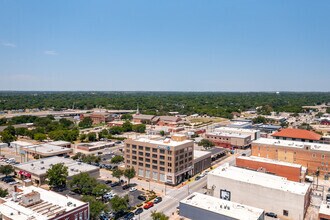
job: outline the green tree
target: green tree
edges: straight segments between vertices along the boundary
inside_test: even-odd
[[[203,146],[205,150],[206,149],[209,149],[215,146],[214,143],[207,139],[202,139],[198,144],[199,146]]]
[[[3,198],[7,196],[8,195],[8,191],[9,190],[5,189],[0,188],[0,197]]]
[[[165,136],[165,131],[161,130],[160,133],[161,136]]]
[[[330,114],[330,108],[328,108],[327,107],[326,112]]]
[[[80,152],[78,152],[73,156],[72,157],[73,160],[81,159],[84,154]]]
[[[109,131],[106,129],[104,129],[100,131],[98,135],[99,139],[105,138],[109,135]]]
[[[14,136],[16,135],[16,131],[15,128],[11,125],[9,126],[8,126],[3,130],[9,133]]]
[[[23,127],[20,127],[16,129],[16,135],[25,136],[27,136],[28,132],[28,129]]]
[[[61,187],[66,186],[66,183],[68,175],[68,167],[65,166],[61,163],[59,163],[54,165],[49,169],[48,169],[46,173],[46,177],[48,180],[48,184],[53,188]]]
[[[124,175],[128,180],[128,184],[129,184],[131,179],[135,177],[136,173],[136,172],[134,168],[135,167],[133,167],[125,169],[123,173]]]
[[[152,211],[152,215],[151,213],[152,220],[167,220],[170,218],[163,213],[161,212]]]
[[[121,162],[125,160],[124,159],[123,156],[117,155],[115,156],[111,159],[111,163],[115,163],[116,164]]]
[[[145,133],[146,127],[146,125],[144,124],[139,124],[137,125],[133,125],[132,128],[134,132],[141,133]]]
[[[121,134],[123,132],[123,128],[119,126],[113,126],[109,129],[109,133],[113,135]]]
[[[128,121],[125,121],[122,126],[122,128],[124,132],[128,132],[132,131],[133,127],[132,123]]]
[[[6,175],[4,176],[8,176],[10,174],[14,172],[14,168],[10,165],[1,165],[0,168],[0,173]]]
[[[267,119],[266,118],[262,116],[258,116],[258,117],[252,119],[252,120],[254,124],[258,124],[262,123],[263,124],[267,122]]]
[[[81,121],[79,122],[78,126],[82,128],[88,128],[92,127],[93,122],[91,118],[90,117],[86,117]]]
[[[123,114],[121,117],[122,120],[132,120],[133,118],[134,117],[130,114]]]
[[[83,142],[86,141],[87,137],[87,135],[85,134],[80,134],[79,139],[82,143]]]
[[[82,198],[83,201],[89,203],[90,213],[90,219],[93,220],[98,220],[100,215],[102,211],[106,212],[109,211],[109,210],[106,204],[101,201],[96,200],[94,197],[90,196],[88,196],[84,195]]]
[[[97,185],[98,184],[96,179],[91,177],[90,177],[88,173],[81,173],[73,176],[71,181],[69,181],[69,185],[72,190],[80,194],[88,195],[92,195],[93,190]]]
[[[47,139],[47,135],[45,134],[40,133],[36,133],[35,135],[34,133],[34,138],[33,139],[38,141],[42,141],[46,139]]]
[[[7,131],[3,131],[2,133],[1,131],[1,141],[5,143],[9,143],[8,144],[11,142],[16,140],[17,138],[13,135]]]
[[[110,200],[110,203],[113,211],[117,212],[122,210],[125,211],[128,209],[128,198],[127,194],[125,197],[120,197],[116,195],[115,197],[114,195],[114,198]]]
[[[112,171],[112,176],[116,178],[118,178],[118,179],[120,183],[120,179],[123,175],[123,171],[119,169],[116,169]]]
[[[96,141],[97,137],[96,138],[96,133],[95,132],[91,132],[87,134],[87,137],[88,141],[92,142]]]
[[[105,193],[110,191],[112,189],[105,184],[102,184],[100,183],[98,184],[93,188],[92,193],[95,197],[99,197],[105,194]]]
[[[72,128],[74,125],[73,121],[69,120],[65,118],[61,118],[59,121],[60,124],[65,128]]]

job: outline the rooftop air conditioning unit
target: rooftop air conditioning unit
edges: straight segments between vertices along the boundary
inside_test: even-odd
[[[41,164],[44,164],[44,161],[41,161]]]

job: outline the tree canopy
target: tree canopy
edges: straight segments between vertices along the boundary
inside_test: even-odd
[[[123,173],[124,175],[128,180],[128,184],[129,184],[131,179],[135,177],[136,173],[136,172],[134,168],[135,167],[133,167],[125,169]]]
[[[8,176],[10,174],[14,172],[14,168],[10,165],[1,165],[0,168],[0,173],[6,175],[4,176]]]
[[[46,175],[46,176],[48,180],[48,184],[53,188],[61,187],[66,186],[66,183],[68,175],[68,168],[61,163],[57,163],[59,164],[54,164],[51,168],[47,170]]]
[[[215,146],[214,143],[207,139],[202,139],[198,144],[199,146],[203,146],[205,150],[206,149],[209,149]]]

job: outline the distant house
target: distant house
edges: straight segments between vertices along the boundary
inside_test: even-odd
[[[179,123],[180,125],[179,121],[181,121],[181,118],[180,117],[172,116],[160,116],[158,121],[157,124],[157,125],[161,126],[165,126],[176,127]]]

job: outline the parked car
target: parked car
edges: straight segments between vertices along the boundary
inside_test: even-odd
[[[154,203],[152,202],[147,202],[144,206],[143,208],[146,209],[148,209],[154,206]]]
[[[122,210],[121,210],[115,213],[114,214],[114,218],[117,219],[121,218],[121,217],[126,215],[128,213]]]
[[[124,190],[129,189],[129,186],[127,185],[123,185],[122,188]]]
[[[14,185],[18,183],[17,181],[13,181],[8,183],[10,184],[8,185]]]
[[[265,215],[269,217],[276,218],[277,218],[277,214],[276,214],[272,212],[266,212]]]
[[[157,204],[161,202],[162,200],[162,198],[160,197],[158,197],[154,199],[154,203]]]
[[[119,186],[121,184],[118,182],[114,182],[109,185],[112,187]]]
[[[109,180],[105,181],[105,184],[111,184],[112,182],[112,180]]]
[[[135,187],[133,187],[128,190],[131,192],[133,192],[137,190]]]
[[[327,194],[326,197],[326,201],[329,202],[330,202],[330,194]]]
[[[134,213],[132,212],[130,212],[126,214],[123,218],[125,220],[130,220],[134,218]]]
[[[141,214],[143,212],[143,208],[138,208],[135,212],[134,214],[137,215]]]
[[[142,195],[140,195],[137,197],[139,200],[146,201],[146,197]]]
[[[195,181],[197,181],[202,178],[199,176],[198,175],[195,179]]]

